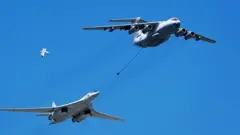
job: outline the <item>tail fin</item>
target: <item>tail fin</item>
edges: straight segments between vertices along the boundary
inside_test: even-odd
[[[50,116],[52,114],[49,112],[47,113],[42,113],[35,115],[38,116]],[[52,107],[55,108],[56,106],[55,102],[53,100],[52,102]]]
[[[138,18],[131,18],[117,19],[112,19],[108,21],[111,22],[125,22],[138,23],[145,22],[147,21],[141,20],[141,17],[136,17]]]
[[[56,107],[56,105],[54,101],[52,101],[52,107]]]

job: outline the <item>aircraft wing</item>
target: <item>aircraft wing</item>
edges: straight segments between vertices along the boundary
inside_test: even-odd
[[[114,120],[124,121],[124,119],[113,116],[111,116],[107,114],[106,114],[99,112],[96,111],[92,112],[92,114],[93,117],[103,118],[107,119]]]
[[[130,30],[131,26],[139,26],[143,28],[145,25],[150,24],[156,24],[156,22],[146,22],[142,23],[129,24],[115,25],[101,26],[87,27],[83,28],[83,30],[106,30],[108,29],[113,30],[117,29],[124,30]]]
[[[51,112],[59,108],[53,108],[49,107],[47,108],[0,108],[0,111],[4,111],[15,112]]]
[[[84,30],[99,30],[114,29],[120,29],[129,30],[131,28],[131,24],[126,24],[122,25],[116,25],[102,26],[88,27],[82,29]]]
[[[185,29],[184,28],[180,28],[178,32],[179,33],[185,33],[187,36],[188,33],[194,33],[194,35],[191,35],[191,34],[188,36],[186,37],[190,38],[193,38],[197,40],[200,40],[211,43],[216,43],[216,41],[212,39],[206,37],[196,33]]]
[[[46,54],[43,52],[41,52],[41,56],[44,56]]]
[[[201,40],[211,43],[216,43],[216,41],[212,39],[208,38],[198,34],[195,35],[198,36],[200,40]]]

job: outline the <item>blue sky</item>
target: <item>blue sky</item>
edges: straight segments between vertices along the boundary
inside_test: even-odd
[[[240,118],[239,79],[240,72],[239,55],[239,9],[237,0],[222,1],[212,0],[193,1],[189,0],[174,0],[162,1],[156,0],[144,1],[128,0],[116,1],[86,1],[74,0],[70,1],[56,0],[43,0],[39,1],[25,0],[20,1],[14,0],[2,0],[0,4],[0,41],[1,49],[0,58],[1,62],[0,71],[1,92],[0,97],[0,107],[40,107],[51,106],[52,99],[58,105],[77,100],[92,90],[99,89],[101,93],[94,101],[94,107],[99,111],[125,118],[125,123],[94,118],[88,118],[84,122],[76,124],[70,120],[57,125],[49,126],[49,122],[46,117],[38,117],[30,113],[17,113],[1,112],[1,134],[6,135],[15,134],[34,135],[48,135],[55,134],[62,135],[69,134],[94,135],[98,134],[111,135],[135,134],[140,135],[154,134],[169,135],[211,135],[215,134],[222,135],[239,135]],[[180,18],[183,27],[217,40],[217,44],[214,45],[202,42],[197,42],[193,40],[186,41],[182,38],[171,37],[169,41],[155,48],[145,49],[119,77],[115,75],[140,49],[132,44],[134,38],[125,32],[116,31],[112,33],[101,31],[82,31],[82,27],[100,25],[110,25],[107,20],[117,18],[139,17],[145,20],[151,21],[164,20],[174,17]],[[40,59],[39,51],[43,47],[47,47],[50,53],[44,59]]]

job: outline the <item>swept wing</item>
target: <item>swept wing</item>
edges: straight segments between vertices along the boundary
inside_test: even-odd
[[[199,39],[197,40],[200,40],[211,43],[216,43],[216,41],[212,39],[208,38],[198,34],[195,35],[198,36]]]
[[[113,116],[103,113],[95,111],[93,113],[92,111],[92,116],[100,118],[110,119],[111,120],[115,120],[124,121],[124,119]]]
[[[15,112],[51,112],[59,108],[45,107],[47,108],[0,108],[0,111],[4,111]]]
[[[74,104],[85,103],[81,101],[75,101],[64,105],[58,106],[56,106],[56,105],[53,101],[52,106],[53,107],[47,107],[31,108],[0,108],[0,111],[4,111],[15,112],[38,112],[43,113],[52,112],[60,109],[64,107],[70,107],[76,105]]]
[[[113,30],[119,29],[120,30],[129,30],[132,28],[130,27],[137,26],[141,28],[144,28],[145,25],[151,24],[153,25],[158,23],[156,22],[145,22],[143,23],[127,24],[118,25],[114,25],[100,26],[86,27],[82,29],[85,30],[105,30],[109,29],[111,33]]]
[[[199,40],[200,40],[211,43],[216,43],[216,41],[215,40],[201,35],[189,30],[187,30],[184,28],[179,28],[178,32],[176,34],[177,38],[179,36],[186,36],[184,37],[186,41],[187,40],[191,38],[193,38],[198,41]]]

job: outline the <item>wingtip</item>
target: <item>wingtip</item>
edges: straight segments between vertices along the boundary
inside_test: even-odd
[[[85,30],[85,28],[82,28],[82,30]]]
[[[126,120],[122,118],[118,118],[118,120],[123,122],[124,121]]]
[[[216,44],[216,41],[214,40],[210,43]]]

